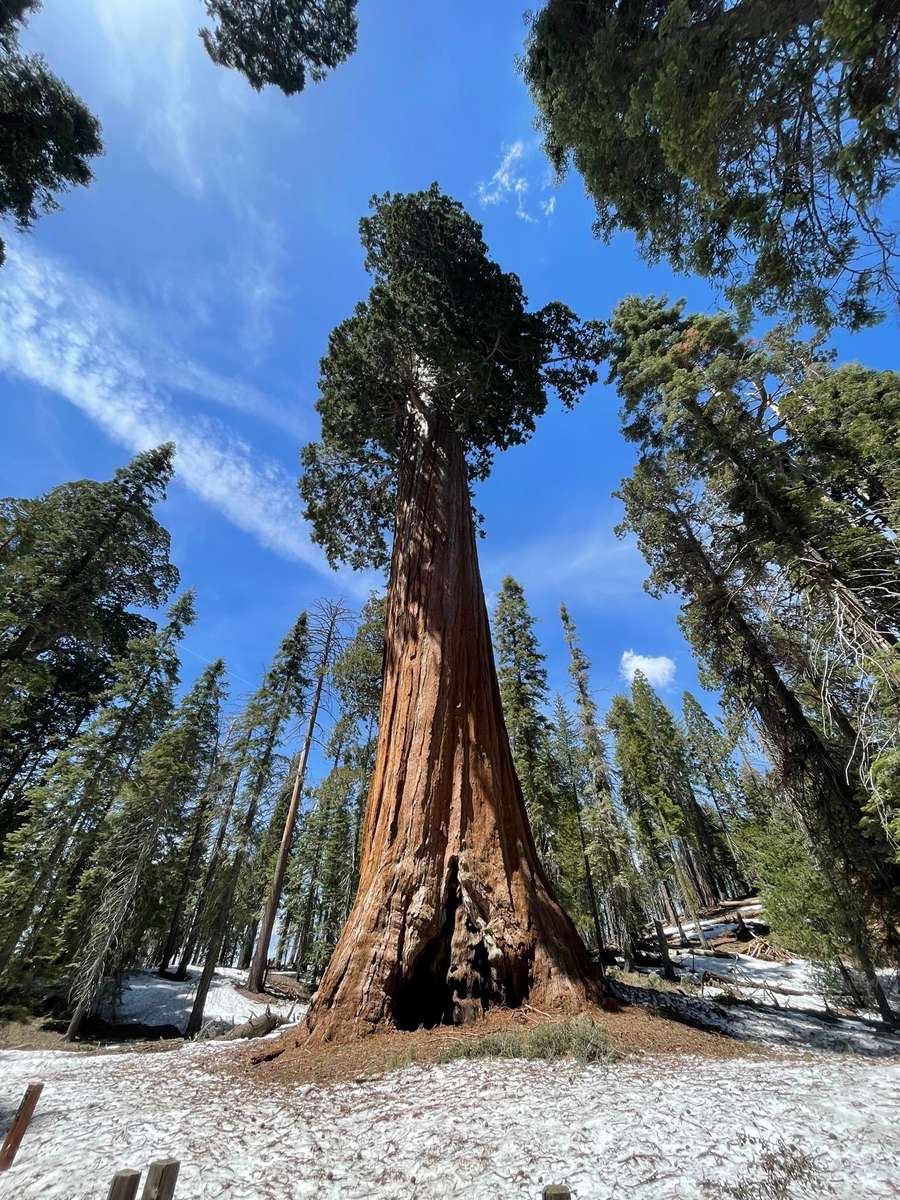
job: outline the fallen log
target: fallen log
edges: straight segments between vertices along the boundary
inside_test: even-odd
[[[252,1017],[244,1023],[234,1028],[217,1040],[235,1040],[247,1038],[258,1038],[266,1035],[285,1023],[283,1017],[274,1015],[268,1007],[265,1013]]]

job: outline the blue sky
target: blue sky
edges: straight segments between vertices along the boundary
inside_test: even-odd
[[[533,306],[558,297],[586,317],[605,317],[623,294],[665,292],[706,310],[716,303],[708,287],[642,263],[629,236],[605,247],[591,236],[592,209],[576,176],[555,187],[533,128],[533,106],[513,64],[525,36],[520,2],[424,4],[419,0],[360,3],[359,53],[324,82],[289,100],[272,89],[257,95],[240,76],[210,63],[195,33],[204,16],[201,0],[67,0],[35,15],[24,40],[79,92],[102,121],[106,149],[92,186],[64,196],[62,212],[45,217],[26,238],[7,230],[8,264],[0,273],[0,404],[4,434],[0,491],[31,496],[72,477],[106,477],[134,451],[170,438],[178,444],[178,479],[162,512],[184,582],[197,588],[200,619],[186,640],[185,678],[219,653],[228,661],[235,698],[247,694],[299,609],[324,595],[360,604],[372,579],[329,573],[302,520],[296,492],[299,446],[317,435],[315,378],[329,331],[368,290],[356,225],[373,192],[416,190],[436,180],[482,221],[492,256],[521,277]],[[557,605],[565,599],[578,625],[602,708],[621,683],[623,653],[670,659],[657,673],[669,701],[697,683],[690,654],[675,625],[675,600],[654,601],[640,590],[645,568],[635,548],[611,533],[620,511],[609,494],[629,468],[633,452],[619,438],[616,397],[600,384],[571,415],[550,410],[530,443],[503,454],[477,496],[487,535],[480,548],[488,600],[506,572],[521,579],[538,623],[553,687],[569,692]],[[836,339],[843,356],[894,367],[895,327]]]

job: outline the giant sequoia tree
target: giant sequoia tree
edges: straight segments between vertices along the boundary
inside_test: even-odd
[[[360,230],[374,284],[368,297],[332,334],[321,377],[322,440],[304,448],[302,492],[316,535],[332,561],[383,565],[393,527],[386,623],[385,678],[377,756],[365,820],[358,895],[308,1017],[314,1038],[362,1034],[386,1022],[402,1028],[469,1020],[494,1004],[576,1007],[595,993],[587,958],[576,931],[555,900],[537,857],[504,725],[475,545],[469,487],[487,476],[494,452],[528,439],[553,390],[568,407],[594,379],[598,335],[558,302],[529,313],[519,280],[489,260],[479,225],[434,185],[426,192],[376,198]]]
[[[532,23],[524,71],[542,118],[547,151],[559,171],[572,160],[597,206],[596,231],[606,238],[619,229],[633,230],[650,258],[666,257],[678,269],[729,282],[733,301],[787,309],[815,322],[863,323],[875,317],[879,298],[897,304],[897,229],[883,203],[896,183],[900,131],[897,85],[900,55],[900,6],[893,0],[711,0],[549,0]]]

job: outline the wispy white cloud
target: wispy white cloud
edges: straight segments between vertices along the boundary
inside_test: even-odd
[[[150,361],[123,335],[136,321],[125,316],[102,293],[49,259],[20,246],[10,246],[0,297],[0,368],[57,393],[89,417],[110,437],[131,451],[140,451],[169,440],[177,444],[176,478],[238,527],[275,552],[332,576],[319,549],[310,541],[301,517],[294,481],[279,464],[262,461],[232,430],[205,416],[180,414],[167,395],[175,389],[260,415],[264,402],[250,389],[238,387],[186,358]]]
[[[487,586],[497,589],[504,575],[511,574],[522,583],[529,595],[552,597],[555,602],[566,601],[593,607],[612,604],[641,593],[646,567],[634,539],[619,540],[611,530],[615,519],[610,519],[568,534],[552,534],[520,544],[510,551],[498,553],[488,547],[483,556],[483,573]]]
[[[284,262],[283,228],[265,198],[272,191],[260,150],[260,125],[274,116],[268,96],[255,96],[248,105],[249,86],[238,73],[215,66],[209,59],[197,34],[203,8],[180,0],[155,0],[150,4],[126,0],[89,0],[108,52],[96,64],[97,75],[121,107],[126,108],[136,143],[151,167],[197,201],[215,207],[232,225],[221,262],[210,265],[210,275],[225,274],[245,312],[240,343],[253,360],[260,360],[272,337],[272,313],[282,296],[279,278]],[[194,279],[189,286],[203,304],[201,281]],[[207,288],[216,292],[223,282],[217,278]]]
[[[528,224],[537,224],[540,220],[528,206],[528,193],[532,190],[534,170],[529,171],[529,165],[536,148],[534,144],[518,140],[503,148],[500,164],[489,180],[480,182],[477,187],[478,200],[484,208],[513,202],[516,217]],[[538,203],[538,208],[545,218],[549,218],[556,208],[556,197],[552,196]],[[544,172],[543,190],[550,185]]]
[[[620,675],[625,681],[632,682],[636,673],[640,672],[653,687],[664,687],[673,681],[676,671],[676,663],[666,655],[656,656],[649,656],[638,654],[629,649],[623,652],[620,662]]]
[[[199,9],[181,0],[156,0],[151,4],[136,3],[132,0],[93,0],[94,13],[107,42],[108,54],[96,67],[121,104],[135,111],[137,141],[153,167],[166,174],[181,188],[198,199],[206,190],[206,179],[203,131],[204,120],[195,86],[200,49],[197,34]]]

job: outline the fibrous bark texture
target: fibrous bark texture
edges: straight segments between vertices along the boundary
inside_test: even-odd
[[[406,1029],[473,1020],[494,1005],[519,1006],[527,1000],[540,1007],[572,1011],[599,997],[600,987],[576,930],[555,899],[537,858],[505,730],[475,545],[466,466],[461,443],[443,416],[423,404],[410,428],[398,484],[398,507],[387,610],[385,673],[377,758],[366,812],[357,898],[311,1008],[306,1024],[314,1041],[360,1036],[386,1024]]]

